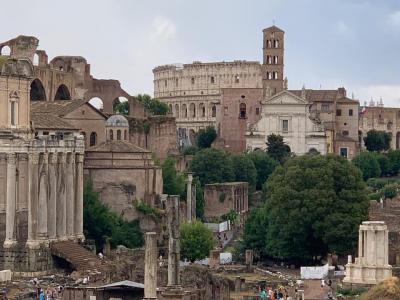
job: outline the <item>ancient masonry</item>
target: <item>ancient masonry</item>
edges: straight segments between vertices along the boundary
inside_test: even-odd
[[[34,69],[29,58],[20,58],[12,57],[2,63],[0,78],[0,206],[1,212],[0,227],[0,239],[4,242],[0,254],[0,267],[18,272],[48,271],[52,266],[52,260],[49,247],[49,242],[71,239],[78,240],[83,238],[83,159],[84,151],[83,138],[76,132],[66,136],[51,140],[35,138],[30,118],[30,84],[34,74]]]

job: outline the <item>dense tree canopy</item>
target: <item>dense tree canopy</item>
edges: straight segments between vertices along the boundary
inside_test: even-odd
[[[223,151],[211,148],[209,148],[198,151],[191,162],[190,166],[190,170],[198,177],[200,181],[202,186],[208,183],[212,183],[231,182],[235,180],[234,170],[232,166],[232,162],[229,154]]]
[[[346,254],[353,251],[357,242],[358,228],[359,224],[368,217],[368,201],[366,195],[366,187],[359,170],[352,164],[345,159],[337,156],[306,155],[288,160],[283,166],[279,166],[266,182],[266,201],[259,214],[252,215],[247,219],[245,233],[244,240],[258,247],[263,246],[261,250],[273,257],[290,260],[307,261],[318,255],[324,256],[329,251],[334,251],[341,255]],[[267,224],[265,231],[261,230],[251,236],[248,232],[253,232],[252,228],[258,222],[262,223],[264,216]]]
[[[168,105],[156,99],[153,99],[150,95],[146,94],[137,94],[136,99],[144,106],[145,110],[149,111],[150,112],[154,115],[165,115],[168,113],[169,109]]]
[[[235,155],[231,155],[233,156],[231,157],[234,171],[235,175],[235,181],[242,182],[248,182],[249,186],[249,190],[250,192],[254,192],[256,187],[257,175],[257,171],[255,167],[253,162],[249,156],[245,154],[239,154]]]
[[[91,184],[86,181],[84,188],[84,210],[83,214],[84,218],[84,230],[86,238],[95,240],[96,246],[98,250],[101,250],[106,239],[110,239],[111,246],[123,245],[132,248],[142,246],[144,242],[142,234],[140,230],[138,221],[134,221],[128,222],[122,219],[122,217],[111,211],[106,205],[102,204],[98,198],[98,194],[94,192]]]
[[[379,163],[377,159],[377,157],[374,153],[366,151],[363,151],[358,154],[353,160],[353,164],[359,168],[361,170],[363,177],[364,180],[368,180],[369,178],[378,177],[381,175],[381,171]]]
[[[168,157],[162,165],[163,188],[163,193],[170,195],[179,195],[183,198],[186,198],[185,189],[186,189],[185,176],[177,171],[175,167],[175,159],[172,157]]]
[[[368,151],[385,151],[390,149],[391,135],[391,134],[384,131],[371,130],[367,132],[367,136],[365,137],[364,138],[365,147],[366,147]]]
[[[272,134],[267,137],[267,153],[273,158],[281,163],[283,163],[290,155],[291,151],[290,147],[286,144],[284,143],[283,138],[282,136],[274,134]]]
[[[215,242],[212,231],[199,221],[193,221],[195,222],[181,224],[180,229],[181,256],[187,259],[192,262],[202,259],[208,256],[211,249],[213,249]]]
[[[113,104],[113,112],[117,114],[128,115],[129,115],[129,102],[127,101],[121,101],[118,99],[116,99]]]
[[[400,150],[392,150],[388,152],[387,156],[389,160],[390,170],[391,175],[395,175],[394,176],[398,175],[398,174],[400,170]]]
[[[256,169],[257,174],[256,183],[256,188],[257,190],[261,190],[264,184],[270,175],[275,169],[279,164],[276,160],[269,156],[266,152],[259,150],[255,151],[248,154],[249,157],[253,162]]]
[[[200,149],[209,148],[210,148],[212,143],[213,143],[217,136],[217,133],[214,127],[210,126],[209,126],[205,129],[200,129],[197,134],[197,145]]]

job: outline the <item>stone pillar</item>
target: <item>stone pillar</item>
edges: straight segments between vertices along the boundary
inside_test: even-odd
[[[188,172],[187,187],[187,221],[190,222],[192,221],[192,188],[193,174],[190,172]]]
[[[236,276],[234,283],[235,287],[235,292],[240,292],[241,290],[241,278],[240,276]]]
[[[196,207],[197,203],[196,194],[196,185],[192,185],[192,220],[196,220]]]
[[[147,232],[145,238],[145,271],[144,286],[145,284],[144,291],[144,299],[157,299],[157,245],[156,232]]]
[[[359,229],[359,233],[358,250],[358,256],[359,258],[363,257],[363,230]]]
[[[9,248],[15,246],[17,242],[16,241],[15,219],[16,209],[16,153],[8,153],[7,158],[7,173],[6,196],[6,234],[4,244],[4,248]]]
[[[27,248],[33,249],[38,248],[39,244],[37,239],[38,211],[38,197],[39,193],[38,188],[39,184],[38,182],[39,170],[38,172],[39,154],[37,153],[29,153],[29,161],[28,165],[29,173],[29,180],[28,203],[28,238],[26,244]]]
[[[57,209],[57,172],[56,167],[57,169],[57,154],[51,153],[49,156],[48,175],[49,185],[48,190],[49,188],[48,207],[47,211],[48,215],[47,221],[48,229],[48,236],[51,241],[56,239],[56,235],[57,213],[56,215]]]
[[[246,250],[245,253],[245,262],[248,267],[251,267],[253,264],[253,250]]]
[[[80,240],[84,240],[83,229],[83,185],[84,181],[83,176],[83,170],[84,154],[78,153],[75,158],[75,192],[75,226],[74,224],[75,237]]]
[[[167,210],[168,222],[169,241],[168,264],[168,286],[180,286],[179,266],[180,256],[179,233],[180,218],[179,217],[179,196],[175,195],[171,195],[168,200],[167,204],[168,204]]]
[[[47,211],[48,189],[48,157],[46,153],[41,154],[39,173],[39,192],[38,215],[38,236],[39,240],[46,241],[46,243],[48,238],[47,233],[47,218],[48,214]]]
[[[66,157],[65,153],[59,153],[58,160],[58,165],[57,188],[57,193],[58,197],[57,202],[57,227],[56,225],[57,231],[57,238],[60,240],[67,240],[66,233],[66,183],[65,179],[66,175]]]
[[[74,175],[74,167],[75,161],[73,153],[67,153],[66,166],[66,234],[69,239],[74,239],[74,213],[75,215],[74,207],[75,198]]]
[[[220,265],[220,250],[212,250],[210,251],[209,260],[209,267],[213,269],[218,268]]]

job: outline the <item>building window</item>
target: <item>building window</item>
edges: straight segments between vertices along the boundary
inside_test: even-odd
[[[279,48],[279,40],[275,40],[274,42],[274,46],[275,48]]]
[[[178,77],[177,79],[176,77],[175,83],[176,87],[178,87],[179,81]]]
[[[165,87],[167,87],[167,80],[165,80]]]
[[[214,76],[211,76],[210,80],[211,84],[214,84],[215,83],[215,79]]]
[[[245,103],[241,103],[239,106],[240,114],[239,113],[239,118],[244,119],[246,118],[246,105]]]
[[[121,130],[117,130],[117,140],[121,140]]]
[[[224,115],[227,116],[228,114],[228,108],[226,105],[224,108]]]
[[[11,121],[11,125],[14,126],[16,125],[16,103],[15,101],[11,101],[10,106],[10,113]]]
[[[90,144],[89,142],[90,147],[93,146],[95,146],[97,141],[97,134],[96,132],[92,132],[90,135]]]
[[[353,109],[349,109],[349,116],[353,116]]]
[[[274,56],[274,64],[278,64],[278,56]]]
[[[124,130],[124,140],[127,141],[128,139],[127,134],[127,130]]]
[[[239,83],[239,75],[236,75],[235,78],[235,83]]]
[[[340,155],[341,156],[347,158],[348,156],[348,148],[346,147],[341,147],[339,151]]]
[[[193,76],[191,79],[191,84],[194,84],[195,82],[195,78]]]
[[[287,133],[289,130],[289,121],[287,120],[282,120],[282,132],[283,132]]]
[[[344,136],[348,136],[349,135],[349,131],[345,130],[343,131],[342,132],[343,137]]]
[[[216,117],[216,107],[214,104],[212,107],[212,117]]]
[[[336,114],[337,116],[341,116],[341,109],[337,109]]]
[[[259,115],[260,111],[260,109],[258,108],[256,108],[256,115]]]
[[[322,104],[321,107],[321,111],[326,112],[328,112],[330,109],[330,105],[328,104]]]
[[[113,131],[111,128],[109,131],[110,140],[113,140]]]

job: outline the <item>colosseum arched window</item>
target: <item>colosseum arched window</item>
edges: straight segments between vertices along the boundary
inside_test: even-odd
[[[187,112],[188,114],[187,109],[187,105],[185,104],[183,104],[182,107],[181,113],[182,112],[181,114],[183,118],[187,118]]]
[[[199,104],[199,109],[201,116],[202,117],[206,117],[206,109],[204,104],[202,103]]]
[[[211,116],[214,117],[216,117],[216,105],[213,105],[212,108],[212,112]]]
[[[175,104],[175,117],[178,118],[179,118],[180,115],[179,110],[179,105],[177,104]]]
[[[189,106],[190,117],[195,118],[196,116],[196,108],[194,103],[191,103]]]

